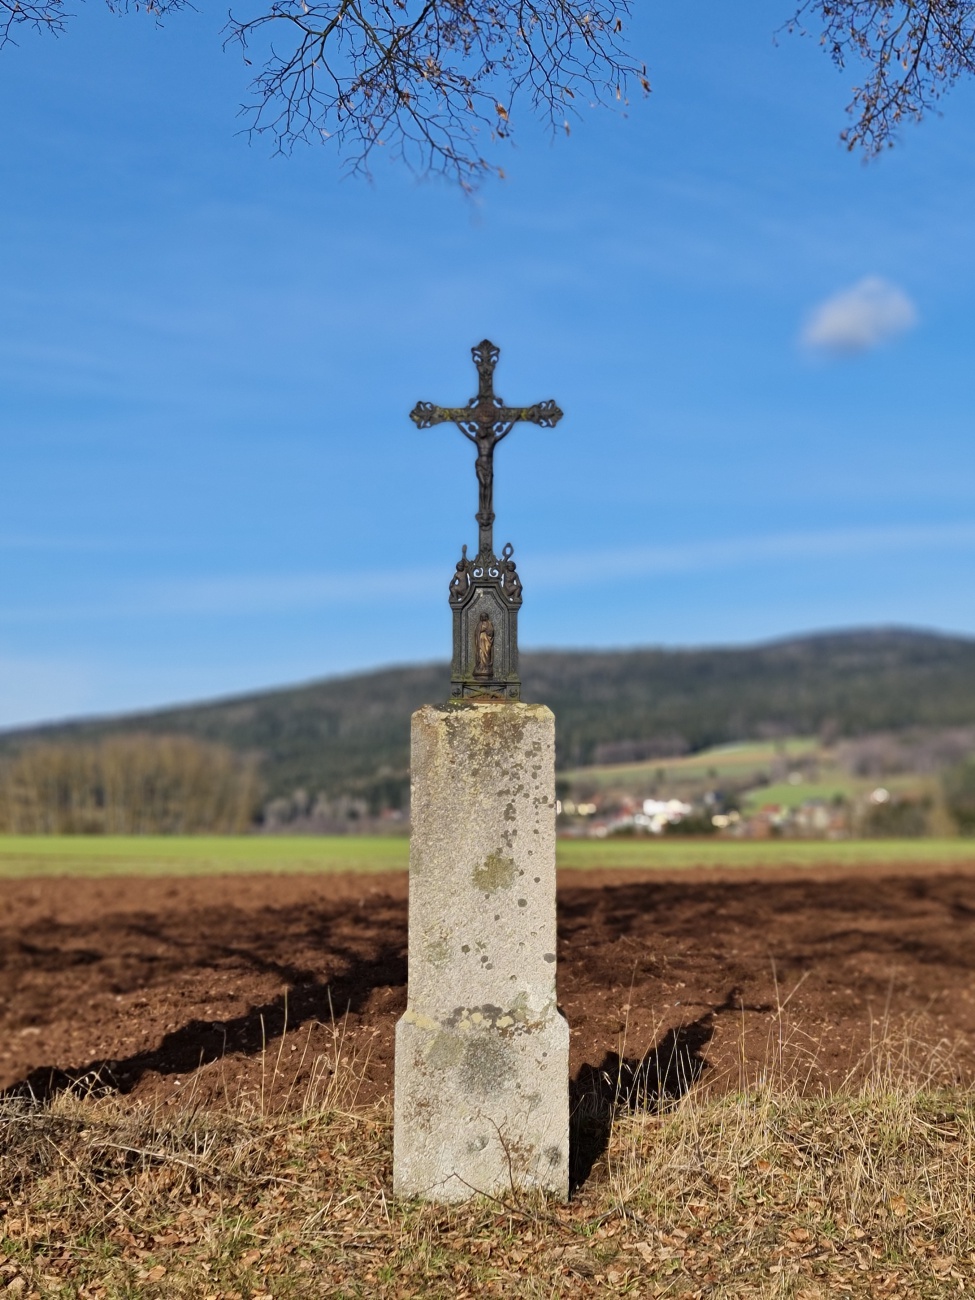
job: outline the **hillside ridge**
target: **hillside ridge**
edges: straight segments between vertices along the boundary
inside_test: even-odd
[[[830,734],[850,736],[915,727],[943,727],[975,723],[975,639],[897,626],[818,632],[746,646],[523,651],[524,698],[548,703],[558,718],[558,762],[561,767],[688,752],[716,744],[783,734]],[[80,741],[136,732],[189,735],[257,755],[269,798],[305,788],[309,793],[356,794],[378,808],[403,801],[408,775],[409,714],[422,703],[446,699],[450,678],[446,662],[385,667],[218,699],[116,716],[68,720],[0,733],[0,755],[40,741]]]

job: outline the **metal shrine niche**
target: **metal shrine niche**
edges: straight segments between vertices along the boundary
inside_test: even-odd
[[[493,506],[494,450],[518,422],[529,422],[544,428],[553,428],[564,414],[551,399],[528,407],[508,407],[494,394],[493,377],[501,351],[486,339],[471,350],[479,381],[477,396],[462,408],[445,408],[419,401],[409,416],[420,430],[452,421],[477,449],[475,468],[478,484],[478,551],[474,560],[468,557],[466,544],[449,585],[449,601],[453,615],[453,646],[450,695],[456,699],[479,696],[520,699],[521,684],[518,669],[517,617],[522,603],[522,587],[510,543],[504,547],[500,558],[494,553],[493,526],[495,516]]]

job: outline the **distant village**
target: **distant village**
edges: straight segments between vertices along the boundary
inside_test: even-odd
[[[975,834],[975,727],[874,734],[846,740],[788,737],[744,742],[648,760],[605,762],[557,773],[558,834],[566,838],[704,836],[739,840],[882,838]],[[264,802],[259,830],[273,834],[406,834],[410,828],[408,777],[376,783],[369,795],[309,793],[302,789]]]
[[[891,793],[882,786],[869,792],[866,809],[855,807],[845,800],[828,802],[814,797],[793,806],[775,802],[764,803],[750,813],[724,805],[719,792],[709,792],[697,805],[677,798],[636,800],[628,797],[607,801],[602,807],[596,802],[575,803],[571,800],[559,801],[560,833],[568,837],[605,838],[611,836],[680,834],[687,835],[714,835],[726,838],[746,839],[793,838],[843,839],[862,832],[860,828],[865,820],[864,813],[890,803]],[[916,833],[926,833],[922,825]]]
[[[646,762],[604,764],[560,774],[558,832],[565,837],[603,838],[621,836],[709,836],[741,840],[781,838],[830,840],[966,834],[975,833],[975,732],[970,728],[918,729],[900,734],[880,733],[844,740],[793,737],[748,742]]]

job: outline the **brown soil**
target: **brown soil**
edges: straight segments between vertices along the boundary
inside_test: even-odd
[[[343,1051],[363,1074],[359,1100],[373,1100],[391,1090],[394,1022],[406,1005],[406,876],[232,876],[189,879],[81,879],[0,881],[0,1088],[46,1096],[67,1085],[99,1081],[136,1097],[170,1104],[188,1096],[207,1104],[244,1093],[274,1092],[279,1105],[297,1105],[312,1061],[344,1034]],[[900,1042],[907,1031],[916,1063],[941,1042],[954,1050],[936,1057],[939,1081],[975,1079],[975,868],[961,867],[665,872],[566,872],[559,887],[559,991],[572,1031],[572,1072],[578,1088],[599,1087],[603,1076],[677,1093],[698,1076],[718,1087],[736,1086],[743,1074],[781,1068],[823,1087],[858,1069],[886,1031]]]

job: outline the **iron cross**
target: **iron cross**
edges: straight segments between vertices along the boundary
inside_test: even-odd
[[[564,414],[552,399],[527,407],[507,407],[493,391],[493,376],[499,357],[499,349],[486,339],[471,349],[479,380],[478,395],[463,408],[443,408],[429,402],[418,402],[409,416],[420,430],[445,422],[453,422],[477,448],[475,466],[479,487],[479,508],[475,517],[479,525],[479,560],[493,558],[493,460],[495,447],[518,422],[529,422],[544,428],[553,428]]]

